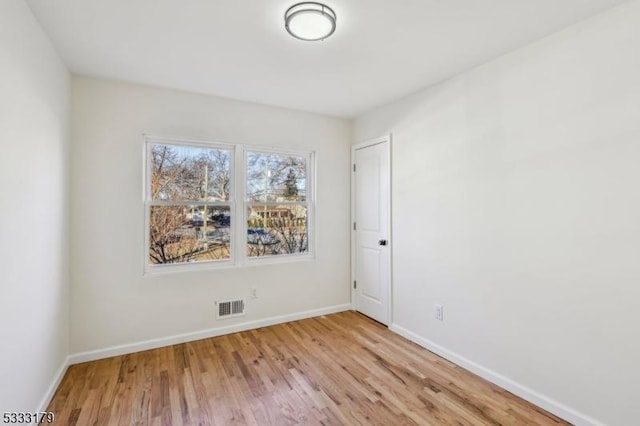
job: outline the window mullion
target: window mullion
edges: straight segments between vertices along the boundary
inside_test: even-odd
[[[239,264],[244,264],[246,260],[246,210],[244,201],[246,197],[245,195],[246,187],[245,152],[241,145],[234,150],[234,185],[232,193],[234,198],[234,216],[235,220],[233,244],[232,243],[234,257]]]

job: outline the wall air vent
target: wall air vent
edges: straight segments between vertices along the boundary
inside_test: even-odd
[[[221,319],[245,315],[245,301],[242,299],[236,299],[238,300],[218,301],[216,302],[217,308],[217,319]]]

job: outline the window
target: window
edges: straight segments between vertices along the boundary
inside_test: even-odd
[[[215,144],[145,136],[146,171],[145,176],[145,220],[146,226],[145,271],[151,271],[193,268],[195,264],[211,266],[249,264],[311,255],[313,198],[311,175],[314,153],[304,152],[247,148],[241,145]]]
[[[231,258],[231,206],[230,199],[232,150],[223,148],[149,142],[148,147],[148,163],[147,167],[148,181],[147,195],[148,227],[148,263],[153,264],[173,264],[178,263],[211,261]]]
[[[299,155],[264,152],[246,151],[246,210],[248,219],[246,255],[252,257],[304,253],[309,251],[308,215],[309,205],[307,194],[308,174],[308,157]]]

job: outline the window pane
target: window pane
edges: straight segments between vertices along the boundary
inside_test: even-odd
[[[160,144],[153,144],[151,148],[150,181],[151,200],[174,201],[228,201],[230,188],[230,165],[231,151],[219,149]]]
[[[251,257],[277,255],[291,254],[308,252],[308,232],[307,207],[303,205],[287,206],[261,205],[248,206],[247,241],[247,256]]]
[[[192,206],[151,206],[150,223],[149,264],[162,264],[210,261],[230,258],[230,231],[231,219],[229,206],[213,206],[196,205]]]
[[[247,180],[247,193],[248,201],[276,202],[289,201],[305,201],[307,193],[307,158],[303,156],[286,155],[266,153],[247,152],[247,166],[246,172]]]

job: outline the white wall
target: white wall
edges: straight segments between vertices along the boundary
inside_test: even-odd
[[[348,231],[350,122],[283,109],[207,96],[74,76],[72,86],[72,187],[71,222],[72,286],[71,341],[72,353],[95,350],[291,314],[350,303],[349,270],[349,236]],[[143,276],[143,245],[144,241],[142,191],[142,132],[235,143],[276,146],[317,150],[317,255],[315,260],[275,265]],[[259,299],[250,300],[245,317],[215,321],[214,300],[248,296],[251,285],[257,287]]]
[[[2,0],[0,4],[0,192],[2,207],[0,211],[0,378],[0,412],[39,410],[68,353],[68,182],[66,168],[68,164],[68,104],[69,74],[23,0]]]
[[[613,425],[637,424],[640,413],[640,244],[640,2],[633,1],[443,83],[358,118],[355,123],[354,142],[393,133],[393,278],[394,322],[397,329],[476,363],[556,402],[563,412],[577,411],[573,420],[584,424],[590,418]],[[434,320],[434,302],[445,305],[445,322]]]

